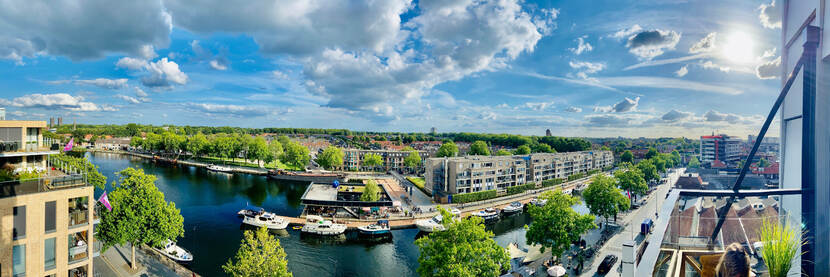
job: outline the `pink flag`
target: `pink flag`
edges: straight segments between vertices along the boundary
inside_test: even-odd
[[[66,145],[64,149],[64,152],[71,151],[73,146],[74,140],[74,138],[71,138],[69,142]]]
[[[106,191],[99,197],[98,202],[100,202],[109,210],[107,211],[112,211],[112,208],[110,203],[109,203]]]

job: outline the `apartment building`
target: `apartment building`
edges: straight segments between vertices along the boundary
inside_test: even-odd
[[[409,155],[410,151],[390,150],[374,150],[352,149],[344,149],[344,168],[350,170],[371,170],[371,168],[364,166],[362,162],[364,160],[364,156],[371,153],[381,156],[383,163],[381,166],[387,171],[392,170],[403,170],[407,168],[403,160]],[[417,151],[422,161],[422,166],[426,159],[430,157],[429,153],[425,151]],[[417,170],[423,169],[422,167]]]
[[[721,134],[722,135],[701,136],[700,147],[700,151],[701,155],[700,162],[705,165],[710,165],[714,167],[724,167],[728,165],[733,164],[740,160],[742,139]]]
[[[500,192],[505,192],[508,187],[558,178],[564,179],[574,174],[583,173],[596,169],[602,169],[613,165],[614,160],[612,151],[584,151],[580,152],[556,153],[536,153],[528,155],[496,156],[470,156],[446,158],[431,158],[426,161],[425,178],[427,188],[432,190],[435,200],[444,203],[451,201],[450,195],[475,192],[495,189]]]
[[[58,154],[58,147],[44,140],[42,135],[46,128],[46,121],[0,121],[0,165],[6,172],[0,184],[0,276],[90,276],[92,272],[93,242],[93,226],[94,188],[85,182],[84,176],[56,169],[62,166],[51,163],[50,155]],[[16,180],[9,175],[18,174],[23,171],[40,173],[40,177],[24,180]]]

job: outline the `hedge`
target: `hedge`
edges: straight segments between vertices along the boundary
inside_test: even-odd
[[[497,190],[486,190],[488,191],[483,191],[470,193],[456,194],[452,196],[452,203],[466,203],[480,201],[490,199],[497,197]]]
[[[558,178],[554,178],[556,179],[545,180],[541,182],[542,187],[548,187],[561,184],[564,182],[564,179]]]
[[[432,194],[425,189],[425,181],[423,178],[415,177],[407,177],[405,178],[414,184],[414,185],[427,195],[432,196]]]
[[[594,170],[589,170],[587,173],[587,175],[591,176],[592,175],[600,172],[600,170],[598,169],[592,169]]]
[[[536,188],[536,184],[532,182],[522,185],[512,186],[507,188],[507,194],[509,195],[516,194],[524,192],[528,190],[534,189]]]
[[[574,174],[567,177],[567,180],[570,181],[576,180],[581,178],[585,177],[585,173],[577,173],[579,174]]]

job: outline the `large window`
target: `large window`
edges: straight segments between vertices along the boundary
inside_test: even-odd
[[[26,207],[24,206],[13,207],[13,233],[12,235],[14,240],[20,239],[25,237],[26,233]]]
[[[50,232],[54,232],[56,229],[56,201],[45,202],[45,232],[50,233]]]
[[[89,223],[88,222],[89,216],[88,197],[84,197],[72,198],[68,200],[69,214],[69,221],[68,225],[71,227]]]
[[[50,238],[45,240],[44,245],[44,266],[45,270],[50,270],[55,268],[56,264],[55,260],[56,258],[56,238]]]
[[[26,267],[25,260],[25,245],[15,245],[12,250],[13,268],[13,276],[24,276]]]

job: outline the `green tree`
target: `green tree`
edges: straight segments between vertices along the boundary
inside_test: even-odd
[[[634,161],[634,157],[631,151],[629,150],[625,150],[620,156],[620,162],[625,163],[633,163]]]
[[[607,176],[603,174],[598,174],[593,177],[589,185],[582,194],[583,199],[590,210],[592,214],[604,217],[607,222],[610,217],[614,217],[615,221],[618,213],[629,209],[630,205],[629,200],[616,185],[617,180],[613,177]]]
[[[261,162],[265,160],[269,154],[268,144],[264,137],[259,136],[254,138],[252,142],[248,145],[248,149],[246,153],[246,158],[250,160],[255,160],[260,167],[264,166]]]
[[[452,141],[448,141],[448,142],[443,143],[438,150],[436,154],[437,157],[452,157],[456,156],[458,152],[458,148],[456,144]]]
[[[280,142],[276,140],[272,140],[268,145],[268,152],[266,156],[264,158],[265,163],[270,163],[282,156],[283,152],[283,148],[281,143]]]
[[[509,151],[504,149],[499,149],[496,153],[495,155],[498,156],[509,156],[513,154]]]
[[[374,180],[370,179],[371,180],[368,180],[360,197],[360,201],[370,202],[374,202],[379,200],[380,198],[380,189],[376,182]]]
[[[128,136],[134,136],[138,135],[140,131],[138,125],[134,123],[130,123],[125,126],[125,127]]]
[[[446,276],[471,277],[480,276],[493,277],[500,276],[501,272],[510,269],[508,252],[493,240],[494,234],[486,230],[482,219],[478,217],[469,217],[457,222],[451,222],[452,214],[439,206],[439,211],[443,215],[446,231],[434,232],[415,241],[420,250],[418,272],[421,277]]]
[[[142,146],[144,139],[140,137],[136,136],[133,136],[130,141],[130,146],[135,148],[140,147]]]
[[[554,153],[557,151],[550,147],[550,145],[542,143],[536,143],[532,145],[531,150],[534,153]]]
[[[529,146],[527,145],[521,145],[516,149],[515,154],[520,155],[526,155],[531,153],[531,150]]]
[[[200,156],[205,153],[209,145],[209,143],[206,136],[200,132],[188,138],[186,148],[186,150],[195,156]]]
[[[179,237],[183,236],[183,218],[173,202],[167,202],[162,192],[158,190],[155,184],[156,179],[154,175],[145,174],[143,170],[129,167],[117,173],[120,177],[118,184],[113,183],[114,191],[107,195],[113,210],[103,212],[101,216],[101,223],[96,227],[98,239],[103,242],[103,251],[114,245],[122,245],[129,242],[132,247],[131,268],[136,269],[135,254],[135,246],[145,244],[156,247],[162,247],[167,240],[175,241]]]
[[[327,146],[322,153],[317,156],[316,162],[321,166],[327,169],[334,169],[338,168],[342,166],[344,162],[344,155],[343,151],[339,148],[335,146]]]
[[[471,144],[470,149],[468,153],[470,155],[480,155],[489,156],[490,152],[487,143],[479,140]]]
[[[383,163],[382,157],[378,154],[370,153],[368,153],[363,156],[363,161],[362,159],[361,164],[365,167],[372,168],[370,169],[374,170],[378,167],[380,167]]]
[[[530,226],[527,227],[526,238],[529,244],[536,244],[541,245],[543,253],[548,248],[550,248],[553,256],[560,257],[564,251],[570,248],[573,242],[579,240],[582,234],[597,227],[594,222],[595,218],[593,215],[581,215],[573,210],[572,206],[581,202],[579,198],[564,194],[560,190],[543,192],[541,198],[547,200],[546,205],[542,206],[529,205],[528,212],[533,220]]]
[[[309,151],[306,147],[296,142],[290,141],[287,145],[283,145],[284,147],[284,151],[281,159],[283,163],[290,164],[297,167],[306,167],[310,160]]]
[[[638,167],[632,166],[629,164],[624,165],[624,169],[616,171],[614,175],[619,182],[620,188],[634,194],[644,194],[648,189],[648,187],[642,173]]]
[[[267,276],[284,277],[290,277],[294,275],[288,270],[286,258],[287,254],[281,246],[279,241],[272,235],[268,231],[264,226],[255,230],[246,230],[240,246],[235,256],[222,266],[223,269],[228,275],[236,277],[263,277]]]
[[[680,154],[677,150],[675,150],[671,152],[670,157],[672,161],[674,166],[677,167],[681,166],[682,160],[682,158]]]
[[[646,159],[650,159],[658,155],[660,153],[654,147],[650,147],[644,157]]]
[[[418,168],[421,164],[422,160],[418,152],[414,150],[410,150],[408,156],[404,158],[404,165],[411,169],[415,169]]]
[[[637,166],[646,182],[655,181],[660,179],[657,168],[653,160],[649,159],[638,162]]]
[[[696,156],[693,156],[690,160],[688,164],[688,167],[691,168],[700,168],[700,162]]]
[[[658,173],[665,172],[667,168],[667,161],[661,156],[663,155],[658,155],[651,159],[651,160],[655,167]]]
[[[766,158],[761,158],[756,166],[764,168],[770,166],[770,162],[765,159]]]

